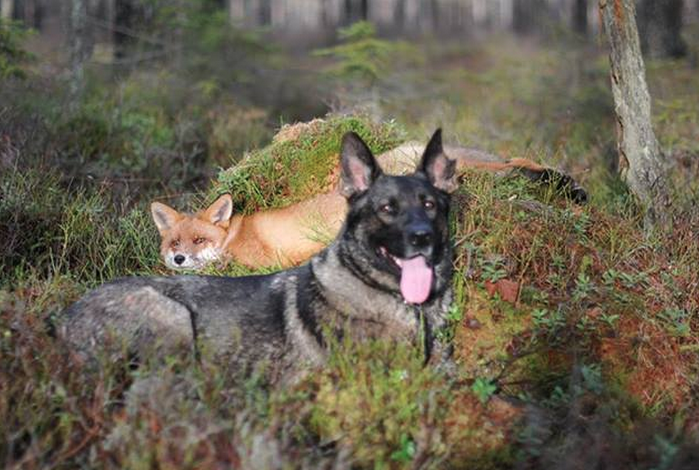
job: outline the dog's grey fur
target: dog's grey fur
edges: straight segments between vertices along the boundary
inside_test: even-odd
[[[239,369],[265,362],[279,371],[296,371],[305,365],[323,365],[330,341],[347,337],[359,341],[369,338],[384,338],[425,344],[426,359],[435,355],[435,332],[443,326],[445,313],[451,302],[452,255],[448,230],[449,194],[456,186],[453,162],[444,155],[439,129],[428,145],[416,172],[408,176],[391,176],[383,173],[366,145],[356,134],[349,133],[343,138],[341,191],[349,200],[349,211],[344,227],[334,242],[304,266],[269,275],[238,277],[185,276],[119,279],[93,290],[67,309],[60,330],[62,335],[85,355],[92,356],[98,348],[108,348],[112,337],[121,338],[130,353],[140,355],[157,343],[161,353],[185,347],[203,347]],[[418,305],[406,304],[401,293],[399,260],[423,256],[433,273],[431,290],[426,301]],[[114,348],[109,353],[122,353],[122,349]]]

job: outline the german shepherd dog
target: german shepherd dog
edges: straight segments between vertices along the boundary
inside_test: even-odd
[[[160,353],[184,346],[190,348],[205,347],[219,359],[229,361],[237,369],[265,362],[286,377],[286,371],[323,364],[333,339],[348,338],[358,341],[374,338],[411,342],[424,348],[426,361],[447,351],[436,342],[436,332],[445,324],[445,315],[452,300],[452,251],[448,227],[450,193],[457,188],[455,164],[442,150],[441,131],[437,130],[428,144],[414,173],[407,176],[392,176],[383,173],[366,144],[354,133],[347,133],[342,140],[340,191],[348,201],[349,209],[343,227],[334,242],[303,266],[273,274],[232,278],[228,277],[194,276],[123,278],[104,285],[90,292],[66,310],[60,328],[61,335],[88,358],[99,348],[107,348],[114,334],[121,340],[119,348],[106,351],[111,354],[123,353],[123,345],[132,354],[140,355],[157,343]]]

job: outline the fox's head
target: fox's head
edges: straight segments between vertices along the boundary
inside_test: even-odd
[[[232,212],[232,200],[230,195],[226,194],[218,198],[212,205],[202,212],[192,215],[181,213],[164,204],[157,202],[151,203],[151,214],[161,236],[161,255],[166,265],[172,269],[199,269],[221,257],[227,234],[227,229]]]

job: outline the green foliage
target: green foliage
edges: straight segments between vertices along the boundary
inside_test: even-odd
[[[397,146],[403,137],[401,130],[392,122],[377,124],[362,116],[347,116],[314,121],[309,125],[302,125],[285,130],[291,134],[298,134],[287,140],[279,139],[270,145],[249,154],[236,165],[219,173],[217,184],[207,197],[207,201],[212,201],[221,193],[232,193],[235,210],[247,213],[264,208],[282,207],[328,190],[334,187],[339,161],[339,153],[342,136],[349,131],[356,131],[377,155]]]
[[[322,381],[311,422],[324,440],[340,439],[346,445],[356,442],[364,442],[362,449],[356,449],[355,459],[367,463],[371,462],[379,467],[391,461],[406,463],[413,459],[415,444],[412,435],[417,435],[421,419],[428,419],[435,404],[429,394],[430,385],[436,378],[432,373],[421,366],[420,355],[411,348],[377,343],[368,348],[355,348],[356,352],[348,354],[343,351],[354,349],[347,343],[333,356],[329,368],[337,373],[337,378],[329,376]]]
[[[481,269],[481,279],[494,283],[501,279],[505,278],[507,275],[507,271],[505,270],[503,257],[495,256],[494,257],[481,259],[479,261]]]
[[[53,171],[7,171],[0,174],[0,234],[5,241],[0,252],[0,286],[13,284],[23,277],[22,273],[43,276],[70,276],[92,286],[115,277],[147,271],[147,267],[158,265],[157,235],[145,207],[126,209],[112,204],[106,192],[68,191],[61,186],[59,177]]]
[[[11,77],[20,78],[26,78],[27,74],[23,66],[28,62],[33,59],[33,55],[26,51],[23,47],[23,43],[30,33],[20,22],[8,20],[0,17],[0,81]]]
[[[345,82],[360,85],[372,85],[386,76],[393,60],[406,46],[401,43],[383,40],[376,37],[376,27],[368,21],[359,21],[345,28],[340,28],[338,32],[340,44],[332,47],[316,50],[313,55],[330,58],[335,63],[325,70],[330,76]]]
[[[486,403],[497,389],[497,386],[487,379],[482,378],[478,377],[474,382],[470,388],[482,403]]]
[[[416,452],[416,447],[414,441],[409,438],[407,434],[403,434],[400,439],[399,446],[398,450],[397,450],[391,454],[390,459],[400,463],[405,464],[412,462]]]

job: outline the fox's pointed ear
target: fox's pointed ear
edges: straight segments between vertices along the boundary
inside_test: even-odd
[[[417,171],[426,175],[432,185],[439,189],[448,193],[455,191],[458,187],[458,183],[456,175],[456,162],[446,156],[443,149],[442,142],[442,133],[441,129],[437,129],[429,141],[418,166]]]
[[[222,224],[227,225],[232,214],[232,198],[230,194],[224,194],[211,204],[204,212],[202,218],[207,221],[215,225]]]
[[[174,209],[160,202],[153,202],[150,207],[152,217],[158,229],[161,234],[171,229],[181,217],[180,213]]]
[[[341,160],[341,170],[340,191],[342,195],[348,198],[356,194],[359,194],[367,190],[382,173],[371,151],[361,138],[355,132],[348,132],[343,137],[340,156]]]

